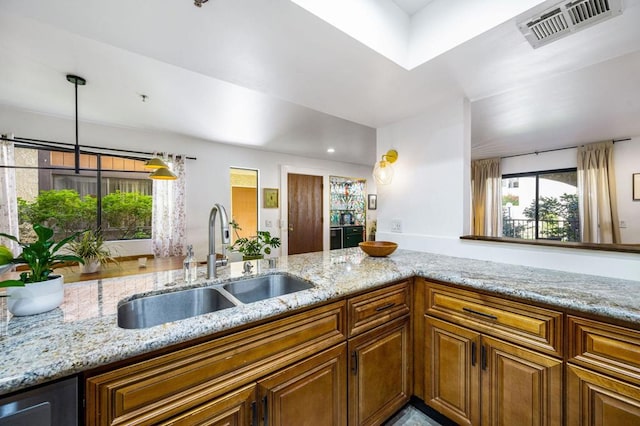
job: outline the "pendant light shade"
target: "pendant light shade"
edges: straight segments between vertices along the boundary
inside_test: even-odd
[[[164,169],[168,169],[168,165],[161,159],[158,157],[154,157],[146,162],[144,166],[145,169],[155,170],[163,168]]]
[[[177,176],[167,168],[165,163],[165,167],[162,167],[158,168],[152,173],[149,176],[150,179],[159,180],[176,180]]]
[[[394,175],[394,170],[391,164],[395,162],[398,158],[398,154],[396,150],[389,150],[386,154],[382,155],[381,161],[375,163],[373,172],[373,176],[376,182],[381,185],[387,185],[391,183]]]

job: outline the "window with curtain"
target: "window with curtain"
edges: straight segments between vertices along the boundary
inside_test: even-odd
[[[540,171],[506,175],[502,176],[502,228],[503,236],[524,239],[542,239],[580,242],[580,224],[578,210],[577,179],[576,169],[561,169],[563,170]]]
[[[32,223],[41,223],[54,229],[57,238],[85,229],[101,229],[106,240],[151,239],[152,184],[144,167],[144,160],[117,157],[100,154],[80,154],[80,174],[75,174],[75,155],[70,151],[17,145],[14,152],[17,183],[14,196],[17,201],[17,215],[19,224],[20,238],[29,238]]]

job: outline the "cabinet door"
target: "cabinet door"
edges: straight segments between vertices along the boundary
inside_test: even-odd
[[[567,371],[567,426],[607,426],[630,425],[640,425],[640,387],[631,385],[615,379],[568,364]]]
[[[461,425],[478,425],[480,420],[480,400],[479,396],[480,380],[479,352],[480,348],[480,334],[475,332],[425,315],[424,331],[425,335],[423,359],[425,363],[424,369],[425,384],[424,382],[425,401],[428,405],[446,416]]]
[[[185,426],[236,426],[253,425],[257,424],[256,388],[255,384],[251,384],[236,391],[231,392],[162,423],[160,425]]]
[[[349,341],[349,425],[365,425],[380,424],[398,410],[409,400],[411,393],[410,374],[411,364],[410,359],[411,355],[409,325],[409,316],[394,321],[386,326],[382,326],[361,335]]]
[[[483,336],[480,354],[480,362],[482,370],[482,425],[562,425],[562,361],[495,339]]]
[[[333,348],[320,353],[306,360],[293,365],[258,382],[261,411],[262,424],[272,426],[288,425],[295,426],[319,426],[332,425],[339,426],[347,424],[346,392],[346,342]]]

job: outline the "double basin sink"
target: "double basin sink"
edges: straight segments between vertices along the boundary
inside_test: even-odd
[[[146,328],[199,315],[218,311],[236,306],[241,303],[250,303],[313,288],[314,284],[289,275],[279,273],[229,282],[225,284],[208,287],[194,288],[138,298],[126,302],[118,307],[117,317],[119,328],[132,329]]]

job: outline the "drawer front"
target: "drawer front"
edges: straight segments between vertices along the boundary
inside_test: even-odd
[[[568,316],[569,340],[568,354],[570,362],[640,385],[640,331],[634,330],[576,317]]]
[[[354,227],[345,227],[344,226],[343,231],[346,236],[356,235],[360,235],[361,236],[363,232],[363,227],[361,226],[356,226]]]
[[[103,374],[88,378],[86,383],[87,403],[87,424],[100,425],[124,424],[131,425],[154,424],[211,400],[217,396],[246,384],[312,354],[344,341],[346,320],[345,302],[338,302],[252,328]]]
[[[562,313],[478,293],[426,282],[421,280],[425,284],[421,287],[425,293],[425,314],[440,318],[529,348],[560,357],[562,356]]]
[[[349,327],[348,337],[351,337],[386,323],[393,319],[409,314],[410,289],[409,280],[404,282],[349,299],[347,303]]]

